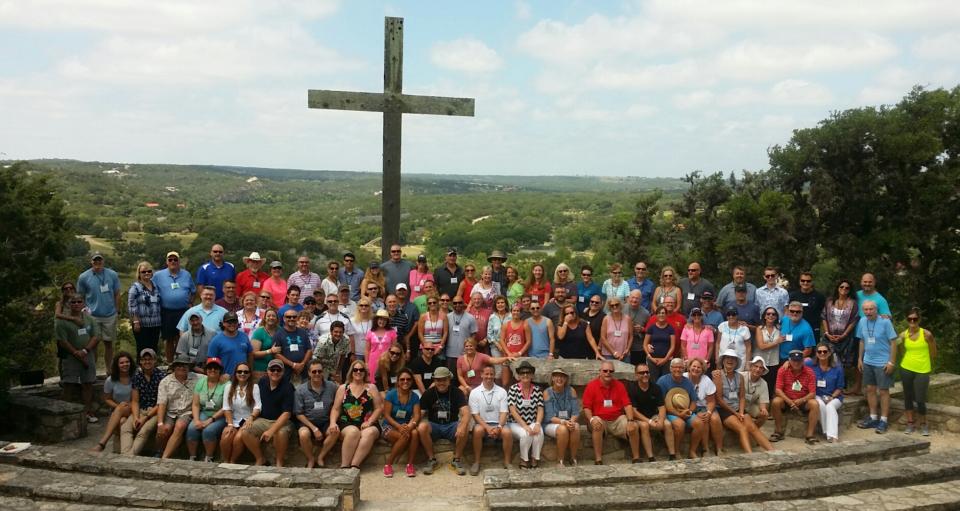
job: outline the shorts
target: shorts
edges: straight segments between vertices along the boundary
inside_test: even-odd
[[[189,424],[192,420],[192,413],[188,412],[189,413],[182,414],[175,417],[172,417],[166,414],[163,419],[162,424],[168,427],[174,427],[177,422],[185,422]]]
[[[95,350],[87,353],[86,359],[87,365],[85,366],[81,361],[70,355],[63,359],[61,365],[61,381],[65,384],[91,384],[97,380],[96,371]]]
[[[799,410],[804,412],[808,411],[809,403],[814,401],[816,400],[811,400],[813,401],[808,401],[804,403],[798,407]],[[784,400],[782,407],[780,409],[785,410],[789,409],[789,407],[785,401]]]
[[[734,415],[734,414],[719,406],[718,407],[717,405],[716,410],[720,418],[721,422],[723,422],[729,417]]]
[[[621,415],[612,421],[607,421],[600,418],[603,423],[604,431],[620,438],[627,438],[627,425],[629,421],[625,415]]]
[[[97,326],[99,337],[104,343],[111,343],[116,339],[117,327],[117,320],[118,314],[107,317],[93,317],[93,321]]]
[[[887,375],[884,371],[885,366],[875,366],[867,364],[864,364],[862,382],[863,386],[875,386],[882,390],[888,390],[893,384],[893,375]]]
[[[257,418],[250,426],[250,432],[257,438],[258,438],[275,424],[276,420],[272,420],[263,418]],[[292,434],[293,429],[289,420],[279,429],[278,434],[281,435],[286,435],[288,436]]]
[[[459,421],[456,421],[445,424],[441,424],[430,421],[429,422],[431,429],[431,439],[435,440],[438,439],[446,439],[450,441],[455,441],[456,431],[459,425]]]
[[[552,438],[556,438],[557,431],[562,425],[554,423],[550,423],[543,427],[544,434]]]
[[[754,418],[758,417],[760,413],[760,404],[751,404],[746,407],[746,414]]]
[[[684,421],[688,428],[692,429],[696,415],[697,414],[693,413]],[[681,419],[679,416],[673,415],[668,413],[666,416],[667,421],[672,423],[674,420]]]
[[[164,339],[178,339],[180,334],[178,327],[179,322],[183,315],[186,313],[187,309],[173,309],[161,308],[161,337]]]

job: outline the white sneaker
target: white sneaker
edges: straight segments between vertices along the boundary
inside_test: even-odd
[[[98,417],[97,416],[88,414],[87,417],[87,422],[92,424],[94,423],[98,423],[99,421]]]

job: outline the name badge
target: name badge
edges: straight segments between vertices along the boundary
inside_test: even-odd
[[[472,369],[471,369],[467,371],[467,377],[472,378],[476,375],[474,370]]]
[[[180,288],[180,287],[179,283],[175,282],[172,282],[170,286],[172,290],[175,290]]]
[[[298,352],[299,350],[299,344],[290,344],[289,347],[290,351],[293,352]]]
[[[302,289],[302,294],[306,295],[310,294],[312,294],[307,292],[308,290],[312,290],[313,286],[309,284],[305,284]]]
[[[584,296],[580,296],[579,295],[578,300],[580,303],[584,303],[585,302],[585,298]]]
[[[322,410],[324,409],[324,405],[322,401],[315,401],[313,407],[314,410]]]
[[[460,326],[457,325],[453,327],[453,332],[459,333],[460,331]]]
[[[692,343],[691,345],[691,349],[695,350],[699,350],[700,344],[698,343]]]
[[[396,376],[392,376],[390,379],[390,381],[393,385],[394,384],[397,382],[397,378]]]
[[[802,303],[803,308],[804,307],[808,307],[809,305],[809,303]]]
[[[520,407],[531,407],[532,405],[532,400],[530,399],[523,399],[522,398]]]
[[[437,415],[438,419],[442,419],[444,420],[448,419],[448,411],[442,410],[437,412]]]
[[[791,387],[793,391],[802,391],[802,385],[797,379],[792,385],[792,387]]]
[[[826,381],[821,379],[819,380],[817,380],[816,384],[818,388],[825,388],[826,386]]]
[[[687,296],[687,300],[695,300],[695,294],[693,293],[688,293]]]
[[[149,302],[153,303],[157,303],[159,301],[159,297],[157,296],[150,296],[149,298]]]
[[[457,284],[458,282],[458,278],[454,277],[453,277],[450,279],[450,283],[453,284]]]
[[[421,286],[417,285],[418,286],[414,286],[414,291],[416,292],[420,292],[421,290]]]
[[[103,285],[100,285],[100,292],[105,293],[109,292],[110,290],[109,285],[105,284],[101,284]]]
[[[485,412],[495,412],[496,410],[496,408],[491,404],[489,405],[485,405]]]
[[[425,380],[432,380],[432,374],[430,373],[426,373],[422,375],[422,379]]]
[[[407,414],[406,410],[401,409],[397,409],[394,414],[396,419],[403,419],[405,418]]]
[[[215,402],[211,399],[206,402],[206,408],[208,409],[212,409],[216,408]]]
[[[793,334],[787,334],[786,333],[785,338],[787,342],[792,342],[793,340]]]
[[[615,331],[614,332],[614,336],[617,337],[621,337],[622,335],[622,331],[617,330]]]
[[[537,295],[533,295],[532,294],[531,299],[534,302],[538,302],[539,300],[539,296]]]
[[[568,419],[569,417],[569,412],[566,410],[562,410],[558,412],[558,418],[564,419]]]
[[[876,342],[876,338],[872,336],[870,336],[869,338],[868,336],[867,343],[869,344],[873,344]]]
[[[191,356],[196,356],[198,352],[198,348],[192,348],[192,347],[188,349],[188,354]]]
[[[82,336],[87,335],[87,329],[85,328],[81,328],[77,330],[77,334],[78,336]]]
[[[611,399],[604,399],[603,402],[603,407],[608,408],[612,408],[613,406],[613,400]]]
[[[259,281],[254,281],[252,287],[255,288],[260,288],[261,286]]]

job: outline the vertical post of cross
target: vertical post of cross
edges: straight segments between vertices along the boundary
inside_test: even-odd
[[[385,105],[383,119],[382,233],[381,250],[381,260],[389,260],[389,246],[400,242],[400,234],[401,156],[402,122],[402,111],[399,104],[402,97],[403,51],[403,18],[387,17],[385,21],[384,54],[384,87]]]

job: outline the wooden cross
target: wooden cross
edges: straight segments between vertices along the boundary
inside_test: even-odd
[[[308,90],[308,108],[378,112],[383,112],[382,238],[381,242],[382,260],[389,259],[389,247],[400,240],[400,198],[402,114],[423,114],[461,116],[474,116],[474,99],[409,95],[402,94],[403,32],[403,18],[385,17],[384,69],[384,93],[371,93],[325,90]]]

